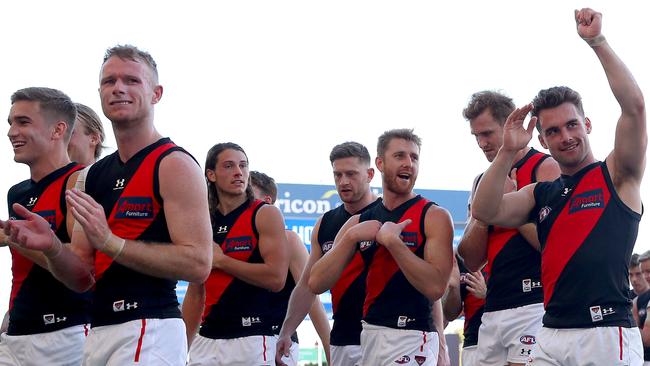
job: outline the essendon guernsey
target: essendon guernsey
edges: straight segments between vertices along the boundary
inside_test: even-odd
[[[363,310],[363,320],[370,324],[399,329],[419,330],[429,332],[435,331],[431,314],[432,302],[410,284],[387,249],[374,241],[364,241],[357,244],[368,270],[366,285],[366,293]],[[418,195],[393,210],[389,210],[381,203],[361,214],[360,221],[377,220],[382,223],[387,221],[396,222],[401,222],[407,219],[413,220],[402,232],[402,239],[409,249],[419,257],[424,259],[424,253],[426,237],[424,228],[425,214],[429,207],[434,204]]]
[[[126,162],[122,162],[117,152],[107,156],[93,165],[89,170],[86,181],[86,192],[102,205],[112,232],[121,238],[156,243],[170,243],[171,239],[166,223],[162,197],[160,196],[158,171],[161,160],[170,153],[176,151],[184,151],[166,137],[141,150]],[[97,326],[124,323],[131,320],[147,318],[181,318],[175,291],[176,281],[147,275],[131,269],[116,262],[103,253],[97,251],[95,256],[96,287],[94,293],[92,312],[92,325]]]
[[[360,334],[362,330],[361,322],[363,313],[363,305],[365,297],[365,285],[367,270],[359,252],[356,252],[352,260],[344,270],[340,278],[331,289],[334,322],[332,328],[330,336],[330,344],[337,346],[360,345]],[[335,238],[338,232],[351,216],[362,213],[378,204],[379,198],[356,213],[350,213],[346,211],[344,205],[338,207],[325,213],[321,220],[318,233],[318,239],[323,255],[331,249]]]
[[[596,162],[584,168],[573,176],[562,176],[553,182],[538,183],[534,191],[536,205],[530,217],[537,223],[538,233],[542,248],[542,272],[544,287],[544,302],[546,312],[543,319],[544,326],[551,328],[583,328],[605,326],[633,327],[634,322],[631,312],[631,302],[628,296],[628,265],[636,239],[641,215],[633,211],[622,202],[615,190],[605,162]]]
[[[49,271],[40,267],[11,248],[12,260],[12,286],[9,305],[10,321],[7,333],[11,335],[24,335],[49,332],[76,325],[89,323],[90,293],[78,294],[69,289],[51,275]],[[9,216],[16,219],[16,214],[12,208],[12,203],[18,203],[47,220],[62,243],[70,243],[66,227],[66,207],[64,197],[65,188],[71,174],[82,167],[75,163],[71,163],[46,176],[38,182],[27,180],[12,187],[8,192]]]
[[[541,257],[539,252],[533,248],[517,230],[491,226],[488,233],[487,266],[490,270],[490,277],[487,282],[487,291],[485,311],[496,311],[543,302],[541,275]],[[531,149],[524,157],[513,165],[513,169],[516,168],[517,185],[519,189],[536,181],[536,168],[549,156]]]
[[[199,334],[205,337],[215,339],[229,339],[257,335],[273,335],[272,328],[274,324],[274,311],[270,305],[273,303],[273,294],[268,290],[248,283],[218,269],[213,269],[205,284],[206,288],[206,301],[201,328]],[[218,212],[212,214],[213,238],[216,244],[220,246],[224,254],[232,258],[250,263],[264,263],[259,248],[259,234],[256,228],[255,220],[258,210],[265,204],[262,200],[246,201],[246,202],[225,216]]]
[[[464,320],[463,341],[463,347],[477,346],[478,342],[478,334],[481,323],[481,318],[484,312],[485,300],[477,297],[467,290],[467,285],[464,279],[466,275],[471,272],[464,266],[462,259],[456,254],[456,259],[459,267],[460,275],[460,289],[461,299],[463,303]],[[483,272],[484,277],[488,278],[487,272]]]

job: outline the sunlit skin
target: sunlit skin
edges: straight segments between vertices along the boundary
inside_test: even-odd
[[[647,291],[650,287],[643,274],[640,265],[639,266],[629,267],[629,279],[635,294],[639,295],[640,294]],[[646,268],[649,270],[648,276],[650,277],[650,268]]]
[[[539,114],[539,121],[541,125],[541,131],[539,135],[539,140],[543,147],[549,150],[550,154],[558,163],[563,174],[572,175],[588,165],[596,161],[590,148],[588,135],[591,131],[591,123],[589,119],[581,116],[573,103],[566,102],[556,107],[542,110]]]
[[[50,140],[50,136],[53,131],[53,127],[48,124],[40,112],[40,107],[38,102],[30,101],[18,101],[12,105],[8,119],[9,126],[9,130],[7,134],[12,145],[14,153],[14,160],[19,163],[29,164],[38,159],[40,155],[47,153],[48,149],[51,145]]]
[[[388,144],[387,148],[382,157],[377,157],[376,162],[378,168],[382,173],[384,195],[391,194],[398,196],[406,196],[402,198],[408,199],[415,195],[412,191],[418,175],[419,167],[419,156],[420,150],[414,142],[398,138],[394,138]],[[406,200],[398,200],[399,205]]]
[[[353,204],[362,200],[369,193],[369,186],[374,174],[374,170],[364,163],[357,157],[349,157],[336,160],[332,163],[334,182],[341,201],[347,204]]]
[[[112,56],[104,64],[101,70],[99,91],[103,112],[112,123],[120,123],[141,122],[153,118],[153,107],[160,99],[162,95],[162,86],[155,84],[153,71],[143,62],[121,59],[116,56]]]
[[[243,152],[232,149],[227,149],[219,153],[214,169],[208,169],[207,174],[207,178],[212,182],[216,183],[217,190],[220,195],[233,197],[242,196],[245,198],[245,194],[249,178],[249,169],[247,157]]]
[[[470,120],[471,133],[475,138],[479,147],[483,152],[488,161],[492,162],[503,143],[503,128],[492,115],[491,110],[487,109],[478,116]]]

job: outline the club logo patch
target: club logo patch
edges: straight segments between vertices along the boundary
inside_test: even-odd
[[[150,219],[154,217],[153,200],[151,197],[123,197],[119,199],[115,218],[120,219]]]
[[[55,322],[55,315],[53,314],[47,314],[43,315],[44,324],[47,325],[56,323]]]
[[[592,322],[596,322],[604,320],[603,319],[603,315],[600,306],[594,306],[590,307],[590,313],[592,321]]]
[[[125,310],[124,303],[125,305],[125,301],[123,300],[118,300],[120,301],[115,301],[113,304],[113,311],[116,312],[120,312]]]
[[[413,357],[418,365],[423,365],[426,361],[426,357],[424,356],[417,356],[417,355]]]
[[[578,194],[571,198],[569,208],[569,214],[570,214],[586,209],[593,209],[604,208],[604,197],[602,189],[598,189]]]
[[[253,240],[251,236],[241,236],[243,237],[229,238],[225,239],[225,244],[224,251],[225,253],[236,252],[248,251],[252,250],[253,246]]]

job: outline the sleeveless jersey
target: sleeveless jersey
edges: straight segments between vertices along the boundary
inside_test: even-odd
[[[366,293],[363,310],[363,318],[367,323],[396,329],[408,329],[429,332],[436,332],[431,316],[432,303],[422,294],[410,284],[387,249],[374,241],[364,241],[357,244],[368,270],[366,282]],[[426,240],[424,226],[426,212],[430,206],[434,204],[418,195],[404,203],[392,211],[387,209],[383,204],[379,204],[361,214],[359,221],[377,220],[382,223],[389,221],[394,222],[401,222],[407,219],[413,220],[402,232],[403,241],[418,257],[423,258]]]
[[[271,294],[272,298],[272,321],[273,325],[272,326],[273,334],[279,335],[284,319],[286,315],[291,294],[296,284],[290,270],[288,270],[284,288],[280,292]],[[297,333],[295,331],[291,336],[291,340],[296,343],[300,343],[298,341]]]
[[[481,318],[484,312],[485,299],[478,298],[468,291],[466,283],[463,281],[463,277],[470,272],[464,265],[462,259],[457,255],[456,255],[461,277],[461,283],[460,288],[461,300],[463,304],[463,308],[464,316],[463,347],[468,347],[478,345],[478,334],[481,323]],[[487,278],[487,273],[483,272],[484,277]]]
[[[332,297],[333,317],[334,321],[330,335],[330,344],[337,346],[360,345],[361,324],[365,291],[367,270],[359,252],[355,252],[352,260],[344,270],[340,278],[330,290]],[[378,204],[380,200],[378,199],[363,208],[358,212],[351,214],[346,211],[343,204],[338,207],[327,212],[323,216],[319,227],[318,240],[323,255],[331,249],[335,238],[340,229],[353,215],[362,213]]]
[[[490,277],[487,282],[487,292],[485,310],[489,312],[503,310],[543,302],[541,275],[541,254],[533,248],[519,232],[515,229],[490,226],[488,230],[487,267],[490,273]],[[512,168],[517,168],[517,185],[519,189],[536,181],[536,168],[549,156],[532,149],[520,160],[514,164]]]
[[[544,326],[551,328],[586,328],[604,326],[632,327],[635,323],[631,313],[631,301],[628,296],[628,266],[637,235],[641,215],[628,208],[617,195],[605,162],[596,162],[584,168],[573,176],[562,176],[553,182],[538,183],[534,191],[536,204],[530,216],[537,222],[538,235],[542,246],[542,272],[544,287],[545,314],[543,320]]]
[[[90,168],[86,180],[86,192],[96,200],[104,209],[109,226],[114,234],[124,239],[158,243],[170,243],[171,239],[165,218],[163,198],[160,196],[158,171],[161,160],[174,151],[185,151],[167,138],[163,138],[141,150],[126,162],[122,162],[117,152],[107,156],[96,163]],[[175,291],[176,281],[152,276],[134,270],[115,262],[103,252],[95,251],[95,269],[96,283],[92,311],[92,326],[98,326],[118,324],[138,319],[151,318],[181,318]]]
[[[9,305],[10,321],[7,333],[11,335],[25,335],[55,331],[72,326],[90,322],[89,308],[90,304],[90,293],[79,294],[69,289],[55,278],[49,271],[35,264],[14,249],[10,248],[12,256],[12,286]],[[65,187],[71,174],[83,167],[75,163],[71,163],[52,172],[38,182],[27,180],[13,186],[8,193],[9,214],[12,219],[18,218],[12,207],[12,203],[18,203],[47,220],[62,243],[70,243],[66,225]]]
[[[641,329],[643,329],[647,318],[648,303],[650,302],[650,291],[646,291],[637,297],[637,313],[639,321],[638,326]],[[644,345],[644,361],[650,361],[650,347]]]
[[[203,315],[204,319],[200,331],[200,335],[212,339],[228,339],[258,335],[273,335],[272,327],[274,323],[273,310],[271,306],[274,294],[268,290],[245,282],[219,269],[213,269],[206,283],[206,302]],[[258,210],[265,204],[262,200],[246,201],[246,202],[225,216],[218,212],[212,214],[213,238],[216,244],[220,246],[226,256],[249,263],[264,263],[259,248],[259,234],[255,224],[255,220]]]

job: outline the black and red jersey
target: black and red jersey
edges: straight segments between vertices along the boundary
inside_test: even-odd
[[[432,303],[409,282],[387,249],[375,241],[363,241],[358,244],[358,249],[368,269],[366,284],[366,293],[363,309],[363,320],[370,324],[399,329],[408,329],[429,332],[436,331],[433,324],[431,311]],[[424,252],[426,239],[424,227],[426,211],[434,204],[418,195],[393,210],[389,210],[381,203],[375,206],[361,214],[359,221],[377,220],[382,223],[387,222],[401,222],[407,219],[412,219],[411,223],[402,231],[402,239],[409,249],[420,258],[424,258]]]
[[[523,236],[515,229],[490,226],[488,230],[487,265],[490,273],[490,277],[487,282],[487,294],[485,308],[487,312],[503,310],[543,302],[543,297],[541,275],[541,254],[531,246]],[[517,169],[516,177],[518,189],[537,181],[536,176],[537,167],[549,156],[531,148],[525,156],[512,166]]]
[[[291,294],[296,285],[294,278],[289,269],[287,275],[285,282],[285,285],[281,291],[276,293],[271,293],[272,301],[272,330],[275,335],[279,335],[284,319],[285,319]],[[295,331],[291,336],[291,340],[296,343],[298,343],[298,337]]]
[[[478,340],[478,334],[481,323],[481,318],[484,312],[485,303],[485,299],[477,297],[467,290],[467,285],[463,278],[469,273],[471,273],[465,266],[462,259],[456,254],[456,259],[459,267],[460,275],[460,288],[461,300],[463,304],[464,321],[463,342],[463,347],[477,346]],[[483,270],[484,278],[488,279],[488,273]]]
[[[273,293],[266,289],[250,284],[219,269],[213,269],[206,282],[206,301],[201,328],[199,334],[212,339],[228,339],[258,335],[273,335],[272,328],[274,324]],[[218,212],[212,213],[213,238],[216,244],[220,246],[224,254],[234,259],[250,263],[264,263],[259,248],[259,235],[255,221],[259,209],[265,204],[262,200],[247,201],[231,212],[225,215]],[[277,243],[268,243],[272,245]]]
[[[167,138],[163,138],[141,150],[126,162],[122,162],[117,152],[107,156],[96,163],[90,168],[86,178],[86,192],[96,200],[104,209],[109,226],[114,234],[125,239],[156,243],[170,243],[171,239],[165,218],[164,203],[159,191],[159,166],[162,159],[174,151],[185,151]],[[95,255],[95,267],[96,283],[92,311],[92,326],[118,324],[137,319],[152,318],[180,318],[180,312],[175,289],[177,281],[151,276],[134,270],[115,262],[104,253],[97,251]]]
[[[362,329],[361,323],[363,312],[363,305],[365,297],[365,285],[367,270],[359,252],[356,252],[352,260],[344,270],[340,278],[330,290],[332,296],[333,316],[334,320],[330,336],[330,344],[337,346],[360,345],[360,336]],[[335,238],[340,229],[353,215],[362,213],[375,206],[380,202],[379,198],[355,213],[346,212],[344,204],[325,213],[321,220],[318,233],[318,241],[323,255],[331,249]]]
[[[650,291],[646,291],[638,296],[636,302],[637,307],[638,325],[639,329],[643,329],[647,318],[647,312],[650,301]],[[650,361],[650,347],[644,345],[644,361]]]
[[[48,332],[90,322],[89,308],[90,304],[90,293],[79,294],[69,289],[62,283],[55,279],[49,271],[35,264],[11,247],[12,261],[12,285],[9,308],[10,320],[7,334],[12,335],[24,335]],[[71,163],[54,171],[39,181],[26,180],[12,187],[8,193],[9,216],[13,219],[18,218],[12,207],[12,203],[18,203],[47,220],[62,243],[70,243],[70,238],[67,233],[66,220],[65,187],[71,174],[83,167],[75,163]]]
[[[617,195],[605,163],[596,161],[572,176],[562,176],[555,181],[538,183],[534,191],[536,204],[531,213],[531,219],[537,223],[538,234],[542,248],[542,278],[544,285],[544,302],[546,312],[543,319],[544,326],[551,328],[586,328],[604,326],[633,327],[634,322],[631,312],[631,301],[628,296],[628,266],[637,235],[641,215],[628,208]]]

